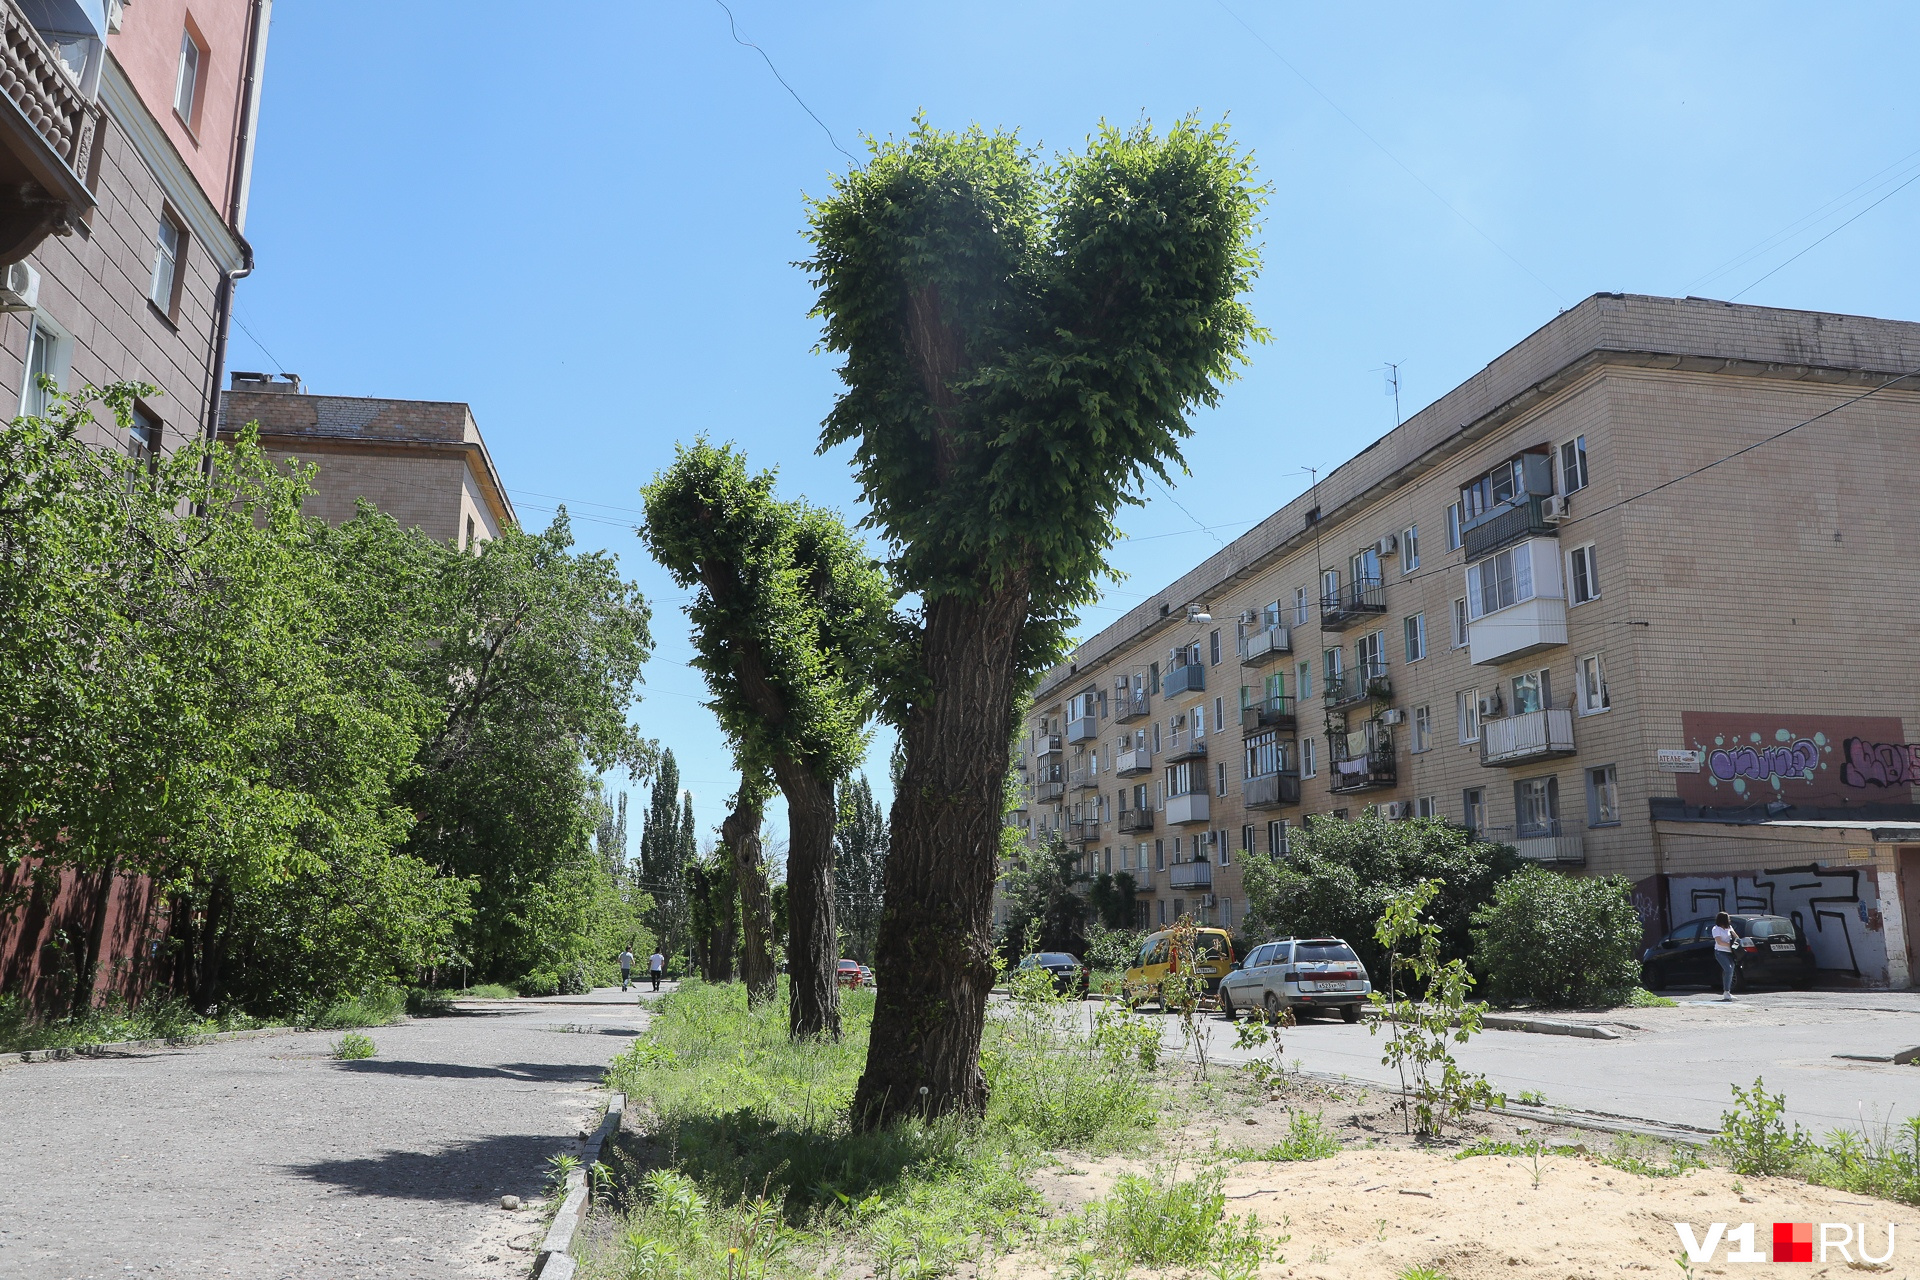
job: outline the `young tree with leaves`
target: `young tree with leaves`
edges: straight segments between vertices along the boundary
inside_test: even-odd
[[[1257,264],[1250,237],[1262,193],[1222,127],[1183,121],[1166,134],[1101,127],[1083,151],[1046,162],[1011,133],[937,131],[921,119],[908,139],[884,143],[810,210],[811,261],[826,348],[843,356],[844,391],[824,425],[822,449],[850,443],[872,522],[890,542],[895,585],[920,597],[917,623],[895,643],[901,655],[889,709],[905,743],[906,767],[896,796],[877,969],[883,975],[867,1064],[854,1105],[861,1123],[878,1124],[905,1112],[982,1111],[987,1087],[977,1062],[986,1001],[992,982],[990,909],[1016,704],[1063,649],[1077,607],[1090,602],[1116,533],[1115,516],[1151,475],[1169,480],[1193,407],[1213,404],[1256,329],[1242,301]]]
[[[887,843],[887,817],[876,802],[867,778],[862,773],[841,789],[835,865],[836,907],[848,957],[871,964],[883,898]]]
[[[774,497],[772,472],[750,473],[742,454],[701,441],[677,449],[675,463],[644,489],[643,541],[680,586],[698,589],[689,613],[695,625],[696,666],[706,675],[721,725],[744,760],[765,761],[787,802],[790,827],[788,872],[790,1032],[796,1039],[839,1035],[836,932],[833,897],[834,788],[863,754],[876,701],[875,676],[893,599],[885,577],[834,512]]]

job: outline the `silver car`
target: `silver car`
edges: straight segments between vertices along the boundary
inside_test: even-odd
[[[1241,967],[1221,981],[1220,989],[1221,1011],[1231,1021],[1245,1012],[1263,1011],[1268,1017],[1278,1018],[1283,1010],[1291,1009],[1302,1020],[1321,1009],[1338,1010],[1346,1023],[1356,1022],[1371,990],[1367,971],[1349,945],[1339,938],[1284,938],[1255,947]]]

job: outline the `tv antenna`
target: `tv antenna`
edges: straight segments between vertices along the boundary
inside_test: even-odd
[[[1394,403],[1396,427],[1401,425],[1400,387],[1399,362],[1387,362],[1384,366],[1384,379],[1383,394],[1393,397]]]

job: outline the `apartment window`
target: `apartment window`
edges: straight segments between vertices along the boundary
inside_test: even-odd
[[[1463,543],[1462,527],[1464,522],[1463,507],[1459,501],[1447,506],[1447,547],[1449,551],[1460,549]]]
[[[1426,655],[1426,644],[1424,614],[1415,614],[1404,619],[1405,662],[1412,663],[1422,660]]]
[[[1569,577],[1570,605],[1578,605],[1600,597],[1600,589],[1597,574],[1597,564],[1595,548],[1593,543],[1574,548],[1569,554]]]
[[[178,270],[185,244],[185,233],[170,213],[163,211],[156,228],[155,254],[149,296],[154,306],[171,318],[174,313],[177,294]]]
[[[1369,547],[1349,559],[1354,592],[1358,593],[1370,587],[1378,586],[1382,580],[1380,557],[1377,547]]]
[[[1384,674],[1388,665],[1385,656],[1384,630],[1360,636],[1355,642],[1356,668],[1363,679],[1374,679]]]
[[[1457,720],[1459,741],[1463,744],[1478,743],[1481,737],[1481,729],[1479,717],[1479,695],[1477,689],[1471,689],[1457,694]]]
[[[1552,777],[1519,780],[1515,784],[1516,837],[1523,838],[1558,835],[1557,779]]]
[[[1468,600],[1471,620],[1533,598],[1534,590],[1532,552],[1530,544],[1522,543],[1468,567]]]
[[[1304,627],[1308,624],[1310,613],[1309,590],[1304,586],[1296,589],[1294,605],[1295,625]]]
[[[1469,833],[1477,836],[1486,828],[1486,812],[1484,788],[1471,788],[1463,791],[1463,822]]]
[[[1410,749],[1411,753],[1421,753],[1430,750],[1432,746],[1432,719],[1430,706],[1414,707],[1412,718],[1412,741]]]
[[[1452,645],[1456,649],[1467,647],[1469,641],[1467,600],[1464,596],[1453,600],[1452,615]]]
[[[1220,665],[1222,651],[1220,630],[1216,629],[1209,634],[1209,649],[1210,665]]]
[[[1610,765],[1587,769],[1588,825],[1594,827],[1616,825],[1620,822],[1616,766]]]
[[[473,515],[468,515],[465,520],[465,527],[466,537],[465,546],[469,551],[473,548],[476,536],[476,524]]]
[[[1152,724],[1152,752],[1158,754],[1162,748],[1161,732],[1159,723],[1157,721]]]
[[[1583,435],[1561,445],[1560,450],[1562,494],[1570,494],[1586,487],[1588,483],[1588,467],[1586,446]]]
[[[1313,692],[1312,671],[1310,662],[1303,661],[1297,664],[1296,671],[1296,697],[1302,699],[1311,697]]]
[[[1323,650],[1323,686],[1328,692],[1328,696],[1332,697],[1340,685],[1343,671],[1344,654],[1342,650],[1335,648]]]
[[[1224,730],[1224,722],[1223,697],[1216,697],[1214,705],[1214,723],[1213,728],[1216,733]]]
[[[1329,569],[1322,572],[1321,581],[1322,610],[1338,609],[1340,605],[1340,575],[1338,569]]]
[[[30,322],[25,373],[25,382],[20,399],[20,411],[23,416],[44,417],[48,410],[50,393],[42,387],[42,378],[51,381],[57,391],[61,378],[60,355],[63,343],[62,336],[42,317],[35,315]]]
[[[1544,710],[1551,704],[1550,684],[1547,670],[1521,673],[1511,679],[1512,694],[1511,713],[1516,716]]]
[[[1220,829],[1216,834],[1216,851],[1218,864],[1223,867],[1231,866],[1231,847],[1227,839],[1228,832],[1224,829]]]
[[[1245,776],[1249,778],[1266,776],[1280,771],[1284,764],[1282,750],[1275,732],[1270,730],[1245,739],[1244,760]]]
[[[1241,833],[1241,847],[1242,851],[1249,854],[1253,852],[1255,839],[1255,827],[1250,824],[1243,826]]]
[[[1266,851],[1271,856],[1278,857],[1286,852],[1286,825],[1284,820],[1268,821]]]
[[[1216,794],[1222,797],[1226,796],[1228,783],[1227,776],[1227,765],[1223,762],[1217,762],[1216,767]]]
[[[1167,904],[1166,900],[1157,900],[1158,912],[1158,922],[1163,925],[1168,924],[1167,915]]]
[[[1602,657],[1597,653],[1580,658],[1577,678],[1580,714],[1585,715],[1596,714],[1610,709],[1610,700]]]
[[[1441,816],[1437,797],[1429,796],[1417,799],[1415,803],[1415,816],[1419,818],[1436,818]]]
[[[1306,778],[1317,777],[1316,741],[1312,736],[1300,739],[1301,777]]]
[[[1403,575],[1412,573],[1420,567],[1418,532],[1417,526],[1409,525],[1401,535],[1400,561]]]
[[[174,108],[180,119],[190,127],[194,126],[203,51],[190,29],[183,29],[177,69]]]
[[[1220,899],[1220,924],[1224,927],[1232,928],[1233,922],[1233,900],[1229,897]]]

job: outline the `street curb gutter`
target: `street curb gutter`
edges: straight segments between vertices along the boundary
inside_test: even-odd
[[[537,1280],[573,1280],[577,1266],[570,1252],[574,1237],[584,1219],[591,1197],[593,1182],[590,1171],[599,1163],[604,1145],[620,1127],[624,1113],[625,1093],[615,1093],[597,1130],[582,1151],[580,1167],[567,1174],[563,1201],[538,1249],[532,1275]]]
[[[1620,1039],[1620,1033],[1601,1025],[1515,1015],[1485,1014],[1480,1021],[1484,1028],[1607,1040]]]

